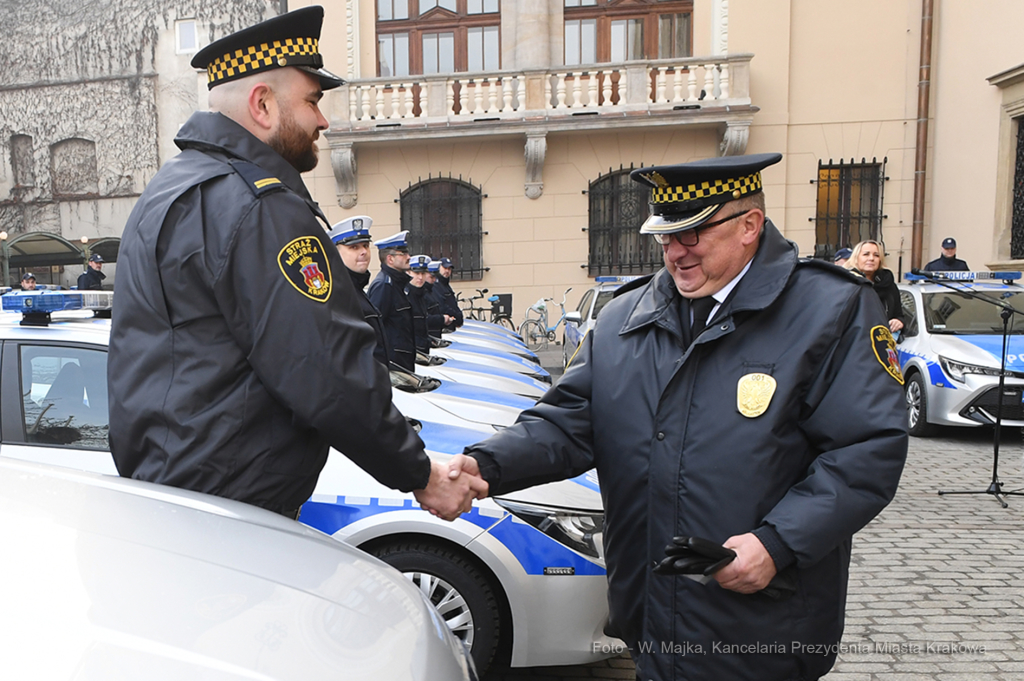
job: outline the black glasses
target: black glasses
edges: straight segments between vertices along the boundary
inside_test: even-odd
[[[723,219],[711,222],[705,223],[693,229],[665,234],[654,234],[652,235],[657,243],[663,246],[669,245],[673,239],[681,245],[688,247],[696,246],[699,242],[699,232],[706,229],[728,222],[744,215],[753,209],[748,209]]]

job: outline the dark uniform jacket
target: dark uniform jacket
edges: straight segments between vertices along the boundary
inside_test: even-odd
[[[432,292],[432,296],[438,303],[441,314],[446,314],[454,318],[454,321],[449,324],[446,328],[451,331],[464,325],[464,316],[462,311],[458,304],[458,300],[450,284],[450,279],[442,276],[439,273],[435,275],[435,281]]]
[[[428,324],[428,317],[426,297],[428,293],[424,287],[415,287],[410,284],[406,288],[406,295],[411,305],[415,340],[415,345],[417,352],[429,354],[430,348],[430,338]]]
[[[444,315],[441,310],[440,305],[434,294],[434,284],[425,281],[423,288],[425,292],[424,297],[424,301],[427,317],[427,329],[431,337],[440,339],[444,325]]]
[[[966,262],[955,257],[948,258],[942,256],[930,262],[925,266],[924,270],[936,272],[941,271],[969,271],[969,267]]]
[[[842,631],[852,535],[883,509],[895,493],[907,451],[906,415],[897,360],[877,295],[851,275],[829,264],[798,261],[798,250],[768,222],[753,264],[713,320],[690,346],[685,343],[676,288],[667,270],[634,284],[605,307],[566,374],[515,425],[470,448],[497,494],[580,474],[596,465],[605,509],[604,546],[608,572],[610,616],[607,632],[625,639],[638,661],[638,678],[771,681],[818,678],[832,666]],[[718,543],[756,529],[782,570],[792,560],[798,593],[782,602],[725,590],[717,584],[651,573],[674,535],[700,536]],[[778,646],[746,653],[732,646],[755,644]]]
[[[298,172],[269,147],[222,114],[194,113],[174,141],[184,151],[163,166],[138,200],[126,226],[120,248],[108,366],[111,450],[121,475],[238,499],[279,512],[295,509],[310,496],[331,445],[340,450],[385,485],[406,491],[426,486],[431,468],[420,439],[393,405],[388,372],[373,358],[374,334],[365,321],[343,263],[318,220],[324,217],[309,195]]]
[[[381,319],[380,313],[370,300],[364,289],[369,282],[370,276],[369,272],[359,273],[351,270],[346,267],[354,288],[365,320],[375,332],[376,344],[374,351],[374,357],[386,367],[390,368],[388,346]]]
[[[382,264],[381,270],[370,285],[368,292],[368,296],[373,305],[379,310],[389,350],[389,357],[391,361],[410,371],[415,371],[416,346],[412,306],[405,292],[406,287],[410,280],[409,275]]]
[[[102,283],[106,276],[105,274],[90,267],[78,277],[77,284],[78,290],[102,290]]]
[[[884,268],[880,268],[876,271],[874,279],[871,283],[883,306],[887,320],[897,319],[904,323],[902,307],[899,290],[892,272]],[[856,274],[863,277],[859,270],[853,269]]]

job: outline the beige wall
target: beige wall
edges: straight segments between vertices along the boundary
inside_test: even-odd
[[[729,0],[728,52],[751,53],[751,100],[760,109],[751,128],[747,152],[783,151],[785,160],[764,173],[769,215],[807,256],[814,250],[817,161],[887,159],[882,229],[891,268],[902,253],[904,271],[910,267],[921,13],[921,0]],[[477,286],[514,294],[515,315],[520,319],[527,305],[541,295],[559,297],[566,286],[577,287],[568,300],[574,304],[592,280],[586,276],[587,234],[580,229],[587,224],[586,184],[612,167],[680,162],[718,154],[718,132],[681,126],[678,131],[618,132],[613,129],[589,134],[548,134],[543,196],[533,201],[524,196],[524,139],[520,136],[388,146],[357,142],[359,202],[350,212],[339,208],[326,152],[311,184],[332,221],[353,214],[370,214],[375,220],[375,239],[397,230],[399,221],[398,193],[419,178],[449,174],[469,178],[489,196],[483,202],[484,260],[491,269]],[[1024,1],[994,0],[982,4],[935,0],[934,54],[923,262],[937,256],[940,239],[951,234],[960,241],[960,255],[978,268],[995,259],[1006,233],[994,234],[1001,93],[984,79],[1024,61],[1018,34],[1024,22]],[[694,54],[705,54],[712,48],[715,0],[695,0]],[[363,77],[373,72],[373,2],[362,0],[359,18]],[[328,21],[336,13],[328,3]],[[344,11],[344,0],[333,3]]]

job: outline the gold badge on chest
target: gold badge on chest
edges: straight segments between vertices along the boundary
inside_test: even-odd
[[[745,417],[754,418],[763,414],[768,408],[777,386],[776,380],[772,376],[762,373],[751,373],[740,378],[737,385],[737,409]]]

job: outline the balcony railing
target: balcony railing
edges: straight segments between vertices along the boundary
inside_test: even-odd
[[[451,124],[491,119],[499,120],[567,117],[582,114],[649,112],[733,107],[749,105],[749,66],[752,55],[744,54],[710,58],[640,61],[584,67],[515,72],[481,72],[402,78],[384,78],[353,80],[337,91],[342,99],[335,111],[334,130],[343,129],[346,120],[351,130],[444,122]]]

